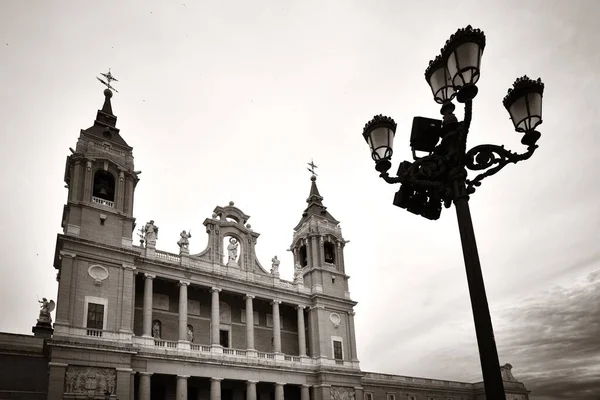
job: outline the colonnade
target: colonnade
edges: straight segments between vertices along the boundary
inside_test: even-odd
[[[153,315],[152,311],[153,293],[153,281],[157,276],[146,273],[144,277],[143,318],[143,337],[152,337],[152,323]],[[188,316],[188,288],[191,282],[185,281],[179,281],[178,340],[181,343],[189,343],[187,336]],[[211,293],[211,346],[220,346],[219,338],[220,320],[219,300],[220,288],[214,287],[210,289]],[[254,295],[248,294],[244,296],[246,304],[246,336],[247,350],[251,351],[255,351],[254,339],[254,318],[253,305]],[[281,330],[280,307],[281,301],[275,299],[270,302],[272,307],[273,325],[273,345],[275,354],[281,353]],[[296,305],[297,315],[299,356],[307,356],[306,351],[304,305]]]
[[[149,372],[139,372],[139,400],[151,400],[151,377],[153,374]],[[178,375],[176,378],[176,400],[188,400],[188,379],[191,377],[187,375]],[[221,384],[223,378],[212,377],[210,380],[210,400],[221,400]],[[258,381],[252,380],[246,380],[246,400],[257,400],[257,385]],[[276,382],[274,385],[274,400],[284,400],[284,389],[285,383]],[[303,384],[300,391],[301,395],[300,400],[310,400],[310,385]]]

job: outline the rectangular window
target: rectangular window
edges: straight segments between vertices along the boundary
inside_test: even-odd
[[[102,330],[104,325],[104,304],[88,303],[87,322],[86,328],[97,329]]]
[[[373,393],[365,393],[365,399],[363,400],[373,400]]]
[[[388,392],[387,396],[387,400],[395,400],[395,394],[389,394]]]
[[[343,360],[342,342],[337,340],[334,340],[333,343],[333,351],[334,359],[339,360]],[[395,400],[393,399],[387,399],[390,400]]]
[[[415,395],[408,395],[407,398],[407,400],[417,400],[417,396]]]
[[[220,345],[225,348],[229,348],[229,331],[225,330],[220,330]]]
[[[273,327],[273,315],[271,314],[266,314],[266,326],[269,327]]]

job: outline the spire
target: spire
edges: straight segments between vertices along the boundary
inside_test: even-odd
[[[112,112],[111,100],[110,100],[113,95],[112,93],[109,89],[105,89],[104,92],[105,100],[102,108],[101,111],[107,114],[114,116],[113,111]]]
[[[96,78],[107,88],[103,91],[104,97],[104,102],[102,108],[98,112],[93,126],[83,131],[87,134],[93,136],[102,141],[109,141],[126,147],[130,149],[128,145],[120,135],[120,131],[116,126],[117,118],[114,114],[112,108],[111,99],[114,92],[119,93],[111,84],[113,81],[118,83],[118,80],[113,76],[110,71],[107,73],[100,73],[106,79]]]
[[[320,194],[316,183],[317,177],[314,171],[315,166],[311,161],[310,165],[313,167],[308,169],[313,173],[311,177],[311,187],[309,196],[305,201],[309,204],[302,214],[302,218],[294,230],[296,230],[306,221],[312,216],[319,217],[333,223],[338,224],[339,222],[327,211],[327,207],[324,206],[322,202],[323,198]]]

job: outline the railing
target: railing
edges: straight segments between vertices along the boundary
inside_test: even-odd
[[[173,341],[169,341],[157,339],[155,339],[154,342],[155,346],[158,347],[163,347],[176,349],[177,347],[177,342]]]
[[[238,356],[247,356],[247,351],[245,350],[235,350],[235,355]]]
[[[103,331],[99,329],[94,329],[88,328],[86,331],[87,336],[98,337],[102,337],[103,335]]]
[[[227,348],[223,348],[223,354],[231,355],[235,355],[235,350]]]
[[[257,355],[258,358],[266,359],[270,360],[274,360],[275,359],[275,355],[270,353],[266,353],[258,352]]]
[[[103,206],[114,207],[114,203],[115,202],[106,200],[93,196],[92,197],[92,202],[96,204],[103,205]]]
[[[170,253],[156,250],[155,253],[156,257],[162,259],[169,261],[180,262],[180,256]]]

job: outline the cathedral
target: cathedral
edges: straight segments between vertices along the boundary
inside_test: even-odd
[[[306,208],[300,214],[290,245],[294,266],[293,282],[279,278],[279,260],[275,257],[265,269],[254,252],[259,235],[249,224],[250,216],[231,203],[215,207],[213,214],[204,220],[208,242],[205,250],[197,254],[189,253],[190,232],[180,232],[178,254],[159,250],[159,224],[152,221],[137,224],[134,215],[134,193],[140,177],[134,166],[133,150],[117,127],[111,103],[112,91],[105,89],[103,105],[91,127],[81,131],[76,145],[66,159],[64,179],[69,191],[62,217],[62,231],[57,237],[53,265],[57,272],[58,290],[55,301],[42,299],[39,318],[31,335],[0,333],[0,397],[9,399],[222,400],[484,400],[483,384],[364,372],[360,367],[355,333],[354,308],[357,303],[351,298],[344,254],[345,242],[339,223],[324,205],[315,174],[311,179]],[[528,400],[527,388],[512,375],[510,363],[501,367],[508,400]]]

